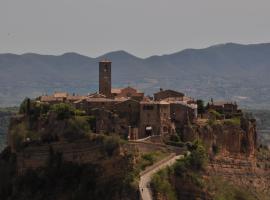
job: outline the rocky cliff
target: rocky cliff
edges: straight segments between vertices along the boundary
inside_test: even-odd
[[[196,139],[201,139],[205,144],[210,155],[217,154],[230,156],[235,155],[244,155],[248,157],[254,157],[256,153],[257,141],[256,122],[257,121],[243,118],[238,121],[228,120],[218,120],[213,122],[209,121],[204,121],[202,124],[199,120],[195,125],[187,125],[184,129],[182,134],[182,138],[185,142],[189,141],[193,141]]]

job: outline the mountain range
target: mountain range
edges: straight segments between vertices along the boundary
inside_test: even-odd
[[[73,93],[87,94],[96,91],[98,87],[98,62],[104,58],[108,59],[112,61],[112,81],[114,87],[121,87],[129,85],[136,87],[148,94],[158,91],[161,88],[167,89],[168,88],[181,91],[195,98],[200,98],[208,101],[212,98],[219,100],[224,100],[237,101],[243,107],[259,109],[270,109],[270,43],[245,45],[232,43],[227,43],[208,47],[201,49],[187,49],[173,54],[158,56],[153,56],[146,58],[140,58],[123,51],[119,51],[111,52],[96,58],[92,58],[75,53],[66,53],[60,56],[50,55],[42,55],[31,53],[19,55],[7,53],[8,54],[0,54],[0,107],[17,105],[26,97],[34,97],[45,93],[49,94],[55,91],[67,91]]]

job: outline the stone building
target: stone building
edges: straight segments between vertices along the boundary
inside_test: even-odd
[[[212,109],[216,111],[222,115],[226,118],[230,118],[235,117],[242,116],[242,112],[239,108],[238,110],[238,106],[236,102],[219,101],[215,101],[211,100],[211,101],[208,105],[208,109]]]
[[[185,96],[183,93],[172,90],[163,90],[161,87],[160,91],[154,94],[154,99],[157,101],[168,99],[173,100],[179,101],[183,101],[184,100],[184,96]]]
[[[140,120],[139,137],[141,138],[153,135],[165,135],[170,133],[173,132],[173,124],[171,123],[170,116],[170,105],[168,102],[162,101],[159,102],[155,101],[143,101],[141,102],[140,103]]]
[[[118,114],[120,118],[126,119],[126,121],[127,125],[133,127],[137,127],[139,126],[140,116],[140,102],[139,102],[135,100],[129,99],[115,104],[113,108],[114,112]]]
[[[186,125],[188,123],[194,123],[197,117],[197,104],[189,104],[182,102],[173,101],[171,102],[170,103],[170,116],[172,121],[175,125],[176,131],[183,129],[184,125]]]
[[[112,91],[112,96],[115,98],[130,98],[138,101],[142,101],[144,97],[144,93],[139,91],[136,89],[129,86],[128,87],[122,88],[113,88]]]
[[[75,108],[78,109],[86,111],[87,114],[92,114],[92,110],[97,108],[100,109],[112,111],[114,107],[115,104],[125,101],[125,99],[113,99],[101,97],[93,98],[95,97],[87,97],[87,98],[74,102]]]

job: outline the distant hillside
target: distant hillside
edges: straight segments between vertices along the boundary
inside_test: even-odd
[[[159,56],[154,56],[144,59],[139,58],[122,51],[112,52],[96,58],[92,58],[73,53],[68,53],[58,56],[32,54],[32,53],[20,55],[8,54],[0,54],[0,106],[8,106],[17,105],[26,96],[33,97],[45,93],[62,90],[78,93],[88,93],[96,90],[98,86],[98,61],[104,58],[110,59],[113,63],[112,74],[113,72],[113,85],[117,87],[130,84],[150,94],[161,87],[166,88],[170,88],[182,91],[196,98],[201,98],[208,100],[212,97],[216,99],[227,99],[239,101],[242,106],[247,106],[253,108],[270,108],[270,44],[264,44],[244,45],[229,43],[210,47],[203,49],[187,49],[174,54]]]

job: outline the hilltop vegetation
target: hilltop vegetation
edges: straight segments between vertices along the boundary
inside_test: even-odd
[[[19,109],[19,115],[14,119],[14,123],[11,122],[10,134],[12,135],[14,147],[15,149],[20,150],[26,143],[33,142],[48,143],[55,142],[61,140],[71,141],[75,141],[79,139],[88,138],[90,137],[92,132],[95,128],[95,117],[86,115],[84,111],[77,110],[71,105],[62,103],[51,105],[45,103],[41,103],[31,100],[27,98],[22,103]]]

